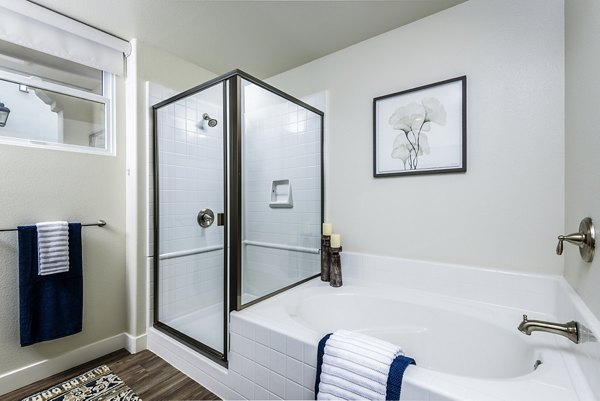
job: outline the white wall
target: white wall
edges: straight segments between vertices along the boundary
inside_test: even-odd
[[[347,48],[269,79],[269,83],[297,97],[327,89],[329,94],[326,176],[326,216],[334,225],[334,231],[341,233],[344,250],[504,269],[558,274],[562,272],[562,259],[554,254],[556,235],[563,231],[564,197],[564,16],[562,0],[472,0],[455,7]],[[454,77],[468,76],[468,170],[466,174],[434,175],[374,179],[372,175],[372,98]]]
[[[102,218],[109,224],[104,228],[87,227],[83,229],[84,303],[84,323],[82,332],[68,337],[23,348],[19,347],[18,267],[17,234],[13,232],[0,233],[0,323],[0,394],[123,347],[126,343],[118,339],[126,331],[125,290],[125,180],[124,82],[121,77],[117,81],[117,153],[115,157],[5,145],[0,145],[0,203],[2,211],[1,228],[44,221],[62,219],[70,221],[93,222]]]
[[[565,129],[566,163],[566,178],[565,231],[569,233],[577,231],[580,219],[589,215],[594,221],[597,231],[600,226],[600,167],[599,163],[600,145],[599,115],[598,110],[600,103],[600,79],[598,75],[600,68],[600,3],[596,0],[566,0],[566,120]],[[596,316],[600,318],[600,256],[597,250],[595,259],[592,264],[583,262],[576,247],[566,244],[564,253],[565,257],[565,275],[569,282],[579,293]]]

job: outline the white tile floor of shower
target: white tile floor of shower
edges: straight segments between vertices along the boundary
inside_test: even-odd
[[[162,322],[188,336],[193,338],[206,345],[220,352],[223,352],[224,326],[224,316],[223,318],[224,308],[223,303],[221,302],[168,321]]]

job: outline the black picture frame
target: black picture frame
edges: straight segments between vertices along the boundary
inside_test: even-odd
[[[462,173],[467,172],[467,75],[373,98],[373,176],[377,178],[411,175],[453,173]],[[428,135],[433,138],[433,144],[429,143]],[[429,156],[436,150],[435,158]]]

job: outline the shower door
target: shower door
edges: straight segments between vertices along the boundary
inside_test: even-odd
[[[226,189],[227,130],[226,117],[226,82],[215,82],[183,93],[154,106],[154,177],[155,267],[154,326],[218,361],[226,362],[227,305],[226,301],[227,255],[228,234],[225,219],[227,194]]]

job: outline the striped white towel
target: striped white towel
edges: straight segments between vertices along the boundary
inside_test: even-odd
[[[60,273],[69,271],[69,230],[68,223],[64,221],[58,221],[56,222],[44,222],[36,224],[38,237],[38,275],[46,275]]]
[[[398,355],[403,355],[401,347],[366,335],[345,330],[340,330],[332,334],[325,344],[317,400],[331,400],[335,399],[352,400],[385,400],[387,393],[387,382],[391,364]]]

